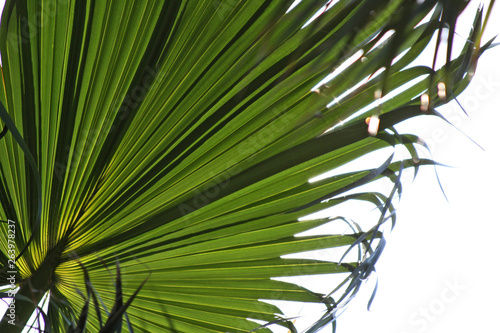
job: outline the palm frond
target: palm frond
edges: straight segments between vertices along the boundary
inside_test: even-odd
[[[468,43],[456,59],[450,58],[454,24],[467,2],[394,0],[386,2],[361,0],[325,1],[301,1],[292,8],[292,0],[210,1],[125,0],[121,1],[9,1],[5,4],[0,31],[3,83],[0,95],[2,127],[0,143],[0,219],[16,221],[15,237],[17,281],[20,299],[39,290],[19,316],[22,324],[45,290],[52,292],[47,320],[54,331],[65,331],[83,308],[87,330],[96,333],[102,326],[101,311],[111,308],[111,317],[122,315],[126,305],[116,302],[116,291],[129,299],[126,312],[131,327],[123,320],[103,327],[140,332],[270,332],[273,324],[295,331],[295,325],[272,300],[323,304],[326,312],[307,332],[313,332],[333,321],[373,270],[385,243],[382,225],[395,219],[392,199],[400,193],[402,170],[434,163],[418,157],[415,146],[421,143],[416,136],[397,133],[392,127],[401,121],[424,114],[439,116],[435,109],[461,93],[470,81],[478,58],[491,44],[479,45],[484,22],[479,9]],[[366,231],[354,228],[350,234],[296,235],[329,223],[344,223],[345,218],[299,219],[350,200],[365,202],[380,210],[380,218]],[[395,160],[391,152],[380,166],[341,173],[315,182],[311,179],[374,152],[401,147],[408,149],[408,160]],[[328,295],[276,278],[341,273],[347,278],[338,293]],[[445,27],[449,28],[447,60],[444,65],[414,66],[413,62]],[[331,248],[358,250],[358,258],[347,262],[290,258],[285,255]],[[8,277],[8,227],[1,223],[0,280]],[[90,312],[90,294],[82,298],[77,291],[87,289],[90,280],[100,300]],[[387,191],[362,190],[384,178],[393,184]],[[118,276],[115,287],[107,267],[118,258],[121,263],[112,274]],[[19,330],[8,326],[3,319],[0,329]],[[445,86],[445,98],[437,85]]]

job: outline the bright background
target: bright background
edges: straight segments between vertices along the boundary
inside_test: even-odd
[[[455,102],[439,109],[455,126],[480,145],[484,151],[457,130],[437,119],[414,119],[397,128],[401,131],[407,128],[422,137],[430,146],[434,159],[454,168],[438,167],[437,172],[448,199],[448,203],[439,189],[434,168],[422,168],[415,182],[404,188],[402,199],[398,209],[398,221],[395,229],[389,237],[388,244],[377,266],[378,278],[378,292],[370,312],[365,309],[375,283],[375,277],[370,278],[363,292],[356,297],[338,322],[338,333],[353,333],[382,332],[386,333],[499,332],[498,325],[500,290],[498,279],[499,268],[496,255],[500,225],[498,210],[500,203],[498,165],[500,161],[499,119],[500,91],[500,46],[486,52],[480,59],[476,75],[468,88],[458,99],[470,117],[465,115]],[[485,35],[484,41],[500,33],[500,5],[496,4]],[[472,1],[469,9],[458,26],[460,36],[468,36],[475,9],[481,1]],[[326,328],[323,332],[332,332]]]

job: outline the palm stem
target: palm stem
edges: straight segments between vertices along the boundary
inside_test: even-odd
[[[0,332],[10,333],[21,332],[24,328],[30,317],[36,309],[41,300],[46,293],[54,284],[54,272],[59,262],[62,246],[59,246],[49,251],[45,259],[35,272],[28,278],[23,280],[20,284],[20,288],[16,294],[14,300],[15,307],[13,307],[15,316],[8,316],[9,310],[0,322]]]

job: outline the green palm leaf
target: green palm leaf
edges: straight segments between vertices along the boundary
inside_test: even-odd
[[[88,331],[95,332],[102,328],[101,310],[122,318],[121,292],[129,302],[122,328],[139,332],[230,332],[269,331],[273,323],[295,330],[280,308],[262,300],[276,300],[324,304],[326,313],[308,332],[330,323],[372,270],[385,242],[380,228],[388,219],[394,220],[392,198],[399,191],[402,169],[434,162],[416,158],[417,137],[395,133],[393,125],[422,113],[421,95],[431,96],[427,114],[439,115],[432,109],[465,90],[479,56],[489,45],[479,47],[483,11],[479,11],[469,38],[477,47],[466,45],[457,59],[448,58],[442,69],[410,65],[445,25],[452,29],[466,2],[459,6],[449,1],[340,1],[323,10],[324,2],[302,1],[290,10],[293,0],[211,1],[28,1],[7,1],[0,29],[3,79],[0,116],[5,129],[0,140],[0,219],[15,221],[17,305],[18,323],[22,326],[47,290],[51,294],[47,324],[58,333],[77,321],[82,308]],[[295,235],[332,222],[330,218],[298,220],[302,217],[350,200],[368,202],[381,211],[381,219],[365,232],[356,228],[349,234]],[[368,154],[400,145],[406,146],[412,158],[398,162],[391,154],[381,166],[339,174],[313,183],[310,179]],[[325,295],[274,278],[338,273],[348,277],[339,294]],[[359,257],[350,263],[288,258],[284,255],[329,248],[360,249]],[[2,224],[1,280],[8,278],[8,224]],[[388,178],[395,187],[384,194],[355,188]],[[326,83],[313,87],[353,55],[360,55],[347,69]],[[381,121],[374,133],[369,133],[365,118]],[[8,324],[6,316],[0,325],[5,332],[23,329]],[[436,85],[443,80],[447,98],[439,98]],[[309,24],[310,18],[320,10],[321,15]],[[94,310],[87,311],[92,293]],[[376,100],[393,92],[394,98]],[[410,82],[414,85],[404,90],[398,89]],[[113,321],[102,329],[113,329]],[[420,23],[431,12],[430,20]]]

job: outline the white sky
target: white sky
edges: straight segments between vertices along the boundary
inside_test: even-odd
[[[338,321],[338,332],[361,333],[374,332],[394,333],[489,332],[498,331],[500,288],[497,281],[500,270],[496,264],[497,236],[500,231],[500,219],[497,211],[500,183],[496,163],[500,162],[500,141],[498,137],[498,114],[500,102],[500,47],[485,53],[480,60],[476,76],[466,92],[458,98],[470,115],[468,119],[454,103],[440,109],[455,125],[485,149],[484,152],[456,130],[441,121],[418,118],[407,125],[413,133],[417,125],[421,125],[417,133],[432,145],[433,157],[438,161],[456,168],[438,168],[439,177],[449,200],[449,204],[441,194],[433,168],[422,169],[416,182],[404,189],[401,203],[398,207],[398,223],[377,266],[379,285],[377,296],[370,312],[366,312],[366,305],[375,282],[374,277],[365,287],[365,293],[358,295]],[[500,9],[497,3],[486,36],[492,37],[500,32]],[[466,23],[473,19],[469,14]]]

